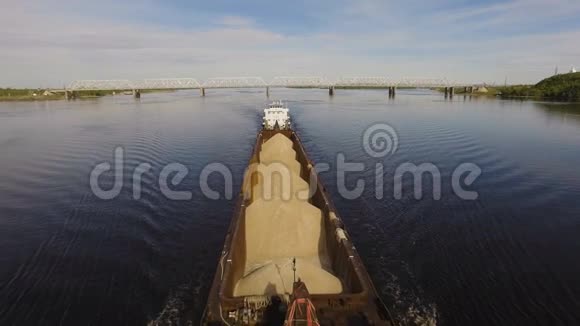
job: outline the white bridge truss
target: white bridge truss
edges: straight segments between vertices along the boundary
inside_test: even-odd
[[[132,90],[155,89],[192,89],[201,88],[201,86],[195,79],[189,78],[175,78],[171,79],[147,79],[135,81],[123,80],[81,80],[72,82],[67,88],[67,90],[74,91],[83,91],[114,90]]]
[[[451,82],[444,78],[409,78],[396,81],[385,77],[344,77],[332,82],[322,77],[311,77],[275,77],[270,83],[266,83],[261,77],[233,77],[213,78],[201,83],[192,78],[147,79],[134,81],[126,80],[81,80],[72,82],[66,90],[71,91],[124,90],[171,89],[239,88],[293,87],[316,88],[343,87],[386,87],[427,88],[472,86],[472,83]]]
[[[447,79],[445,78],[411,78],[407,79],[403,79],[395,86],[399,87],[422,88],[450,87],[451,86]]]
[[[133,82],[133,89],[137,89],[141,90],[146,89],[196,89],[201,87],[197,80],[190,78],[180,78],[176,79],[147,79],[139,81]]]
[[[75,81],[68,85],[67,90],[76,91],[84,91],[113,90],[130,90],[134,89],[132,81],[126,80],[81,80],[79,81]]]
[[[326,88],[332,85],[322,77],[314,77],[275,77],[272,81],[268,86],[271,87],[293,87],[316,88],[322,88],[322,87]]]
[[[336,81],[333,86],[338,87],[388,87],[397,86],[397,83],[392,80],[385,77],[343,77]]]
[[[221,78],[213,78],[208,80],[203,84],[202,88],[264,88],[269,85],[260,77],[223,77]]]

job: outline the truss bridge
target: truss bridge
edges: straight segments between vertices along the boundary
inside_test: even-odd
[[[203,82],[199,82],[193,78],[173,78],[130,80],[78,80],[71,83],[63,90],[68,97],[74,97],[76,92],[89,91],[131,91],[136,98],[140,98],[142,90],[166,90],[199,89],[201,96],[205,96],[207,89],[246,88],[265,89],[268,96],[271,88],[311,88],[328,89],[330,95],[334,95],[335,89],[388,89],[389,97],[394,97],[398,88],[439,88],[444,89],[446,97],[454,95],[454,88],[465,87],[466,92],[473,91],[473,83],[452,82],[445,78],[410,78],[396,79],[378,76],[354,77],[344,77],[334,80],[316,76],[291,76],[287,77],[275,77],[267,83],[262,77],[227,77],[211,78]]]

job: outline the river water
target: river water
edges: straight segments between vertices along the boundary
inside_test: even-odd
[[[325,90],[276,90],[271,91],[271,99],[286,99],[296,128],[312,160],[331,164],[331,172],[320,173],[380,294],[399,320],[407,324],[467,325],[580,324],[580,109],[579,105],[497,100],[456,96],[451,102],[433,91],[400,90],[395,100],[388,100],[385,91],[363,90],[338,90],[331,99]],[[0,103],[0,325],[98,325],[142,325],[152,321],[198,324],[233,208],[233,200],[207,198],[199,187],[199,174],[208,163],[221,163],[233,171],[235,195],[261,123],[261,110],[267,102],[263,91],[237,90],[210,90],[203,99],[196,91],[144,94],[139,102],[127,96],[72,101]],[[413,196],[412,178],[403,178],[403,198],[394,199],[395,169],[403,163],[432,163],[441,173],[441,199],[432,197],[433,180],[425,176],[423,197],[419,200]],[[93,194],[88,176],[97,164],[112,161],[117,147],[123,148],[122,187],[118,196],[106,201]],[[375,158],[366,153],[361,140],[366,127],[385,122],[396,130],[399,145],[390,156]],[[364,163],[365,171],[347,174],[346,183],[351,190],[358,178],[366,183],[363,195],[348,200],[341,195],[334,166],[339,152],[349,162]],[[163,194],[158,177],[168,163],[182,163],[189,171],[184,180],[170,189],[192,192],[192,200],[170,200]],[[462,200],[452,189],[453,170],[462,163],[473,163],[481,169],[481,175],[464,188],[478,193],[477,200]],[[133,172],[143,162],[153,167],[143,175],[140,200],[133,199]],[[374,181],[376,164],[383,164],[383,199],[377,199]],[[113,185],[114,175],[106,172],[100,179],[103,189]],[[224,188],[223,179],[214,174],[209,180],[214,189]]]

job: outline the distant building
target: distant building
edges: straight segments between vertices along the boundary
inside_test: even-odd
[[[572,65],[570,72],[571,73],[576,73],[577,71],[575,67],[573,66]]]

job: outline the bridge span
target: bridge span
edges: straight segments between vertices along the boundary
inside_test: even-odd
[[[211,78],[202,83],[192,78],[180,78],[146,79],[133,81],[129,80],[79,80],[71,82],[63,91],[67,99],[75,97],[76,92],[85,91],[131,91],[136,98],[140,98],[142,90],[165,90],[188,89],[199,89],[201,97],[205,95],[207,89],[235,88],[252,88],[265,89],[268,97],[272,88],[313,88],[328,89],[330,96],[334,95],[335,89],[348,89],[367,88],[388,89],[389,97],[394,97],[398,88],[445,88],[445,97],[452,97],[456,87],[464,87],[466,92],[473,92],[473,83],[452,82],[445,78],[405,78],[397,80],[379,76],[363,77],[343,77],[336,80],[330,80],[323,77],[311,76],[295,77],[275,77],[269,83],[260,77],[231,77]]]

